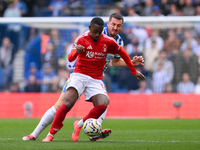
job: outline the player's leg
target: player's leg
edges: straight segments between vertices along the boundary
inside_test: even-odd
[[[74,125],[74,130],[72,134],[72,139],[74,142],[78,141],[79,135],[80,132],[82,127],[83,127],[84,121],[83,123],[83,119],[79,120],[76,120],[73,125]],[[107,112],[107,107],[106,109],[103,113],[97,120],[98,120],[100,124],[102,124],[102,120],[103,121],[105,117]]]
[[[71,109],[75,103],[78,98],[78,93],[76,89],[72,87],[71,87],[66,91],[63,104],[59,107],[56,113],[52,124],[49,132],[47,136],[43,141],[44,142],[49,142],[53,140],[55,134],[62,128],[63,124],[62,122],[64,121],[66,115]]]
[[[68,82],[71,80],[68,80],[63,87],[62,93],[61,94],[59,98],[55,104],[49,109],[45,112],[36,128],[35,129],[32,133],[28,135],[23,137],[22,139],[25,140],[36,140],[39,135],[47,126],[51,124],[54,118],[56,112],[59,107],[63,104],[64,98],[65,93],[67,88]]]
[[[74,142],[78,141],[79,135],[80,132],[82,127],[83,127],[84,122],[82,118],[81,120],[79,120],[75,121],[73,125],[74,125],[74,130],[72,134],[72,139]],[[102,123],[105,118],[107,111],[108,106],[105,111],[103,113],[97,120],[98,120],[101,125]],[[104,129],[106,130],[101,130],[103,131],[102,134],[104,131],[107,132],[111,133],[111,130],[109,129]],[[108,103],[109,105],[110,99],[107,95],[108,99]],[[106,88],[103,88],[105,94],[105,92]],[[92,101],[90,98],[89,101]],[[109,134],[105,134],[108,135],[109,137]],[[102,88],[102,83],[101,86]],[[103,136],[106,137],[108,136]]]
[[[23,137],[22,139],[25,140],[36,140],[39,135],[47,126],[51,124],[54,118],[56,111],[63,103],[64,99],[64,94],[66,93],[61,93],[61,94],[58,100],[54,105],[55,106],[53,106],[45,112],[40,121],[32,133],[28,135]]]
[[[102,129],[100,133],[101,134],[99,134],[95,136],[91,136],[89,137],[90,141],[97,141],[99,139],[105,138],[109,136],[111,133],[111,129]],[[106,116],[108,107],[107,107],[104,113],[97,119],[100,124],[102,124],[102,123]],[[110,103],[110,99],[108,96],[108,100]]]
[[[78,98],[83,92],[85,88],[85,81],[89,80],[88,79],[88,78],[84,76],[80,76],[79,74],[71,74],[70,76],[70,80],[68,85],[66,89],[68,90],[65,92],[64,101],[60,108],[58,109],[56,113],[52,124],[49,132],[47,136],[43,141],[44,142],[49,142],[53,140],[54,134],[55,134],[62,128],[63,124],[64,123],[62,123],[65,118],[66,114],[70,111],[73,106]]]

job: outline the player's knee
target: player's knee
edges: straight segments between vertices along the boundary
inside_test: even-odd
[[[110,102],[110,98],[108,96],[108,105]]]
[[[61,93],[61,94],[58,100],[54,105],[54,107],[56,110],[62,105],[64,101],[64,97],[65,93]]]

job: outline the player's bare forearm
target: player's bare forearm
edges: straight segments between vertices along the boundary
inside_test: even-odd
[[[120,58],[121,59],[116,59],[115,57],[112,61],[112,65],[115,67],[127,67],[127,65],[124,60]],[[143,62],[144,64],[144,60],[142,56],[134,56],[132,60],[131,60],[133,65],[135,66],[140,65],[144,65]]]

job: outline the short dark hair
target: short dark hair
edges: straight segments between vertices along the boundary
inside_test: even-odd
[[[100,26],[104,26],[104,22],[102,18],[98,17],[95,17],[91,20],[90,25],[95,25],[95,24]]]
[[[109,20],[110,22],[112,18],[114,18],[118,20],[122,20],[122,25],[124,21],[124,20],[123,16],[121,14],[117,13],[112,13],[109,18]]]

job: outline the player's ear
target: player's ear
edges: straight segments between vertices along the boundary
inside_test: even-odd
[[[89,30],[91,30],[91,25],[89,25]]]
[[[107,21],[107,27],[109,25],[109,21]]]

